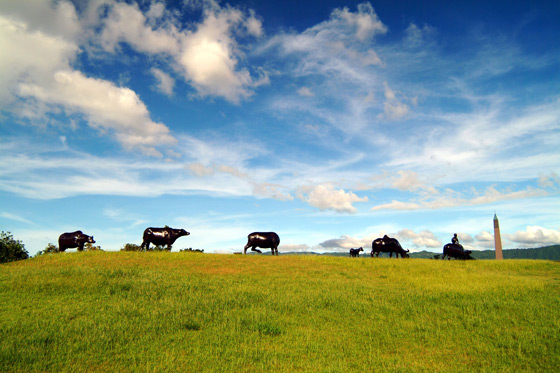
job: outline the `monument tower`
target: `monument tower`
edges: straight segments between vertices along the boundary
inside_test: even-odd
[[[494,216],[494,232],[495,250],[496,260],[503,260],[502,245],[500,232],[499,223],[496,213]]]

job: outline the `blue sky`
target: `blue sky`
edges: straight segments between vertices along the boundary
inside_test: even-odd
[[[95,0],[91,1],[3,0],[0,7],[0,229],[11,232],[33,254],[58,240],[59,233],[77,230],[93,235],[103,250],[119,250],[126,243],[140,243],[145,227],[167,225],[188,230],[192,234],[175,242],[174,250],[190,247],[217,253],[240,251],[252,231],[276,231],[281,237],[280,251],[346,251],[352,247],[371,247],[372,240],[385,234],[398,238],[404,248],[439,252],[456,232],[466,247],[478,250],[493,247],[493,215],[499,215],[505,248],[532,247],[560,243],[560,26],[560,4],[556,1],[370,1],[131,1]]]

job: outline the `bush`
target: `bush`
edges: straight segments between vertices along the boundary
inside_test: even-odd
[[[124,247],[120,250],[123,251],[146,251],[140,246],[135,244],[129,243],[128,243],[124,245]],[[155,245],[151,244],[150,247],[149,251],[169,251],[166,245]]]
[[[126,243],[122,249],[120,250],[123,251],[143,251],[142,247],[138,245],[130,243]]]
[[[22,242],[18,240],[14,240],[12,235],[8,232],[1,231],[0,236],[0,263],[5,263],[19,260],[28,259],[29,255]]]
[[[100,246],[95,246],[91,243],[90,242],[86,242],[84,245],[84,251],[103,251]]]
[[[48,243],[44,250],[40,251],[35,255],[38,256],[46,254],[52,254],[57,253],[59,252],[59,248],[55,245],[51,243]]]

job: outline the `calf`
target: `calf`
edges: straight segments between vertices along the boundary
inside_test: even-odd
[[[361,247],[357,249],[351,248],[349,252],[350,257],[359,257],[359,254],[361,250],[363,253],[363,248]]]

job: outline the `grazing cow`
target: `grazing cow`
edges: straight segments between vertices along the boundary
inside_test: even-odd
[[[97,242],[93,238],[93,236],[89,236],[85,234],[81,231],[77,231],[73,232],[60,234],[58,242],[59,242],[59,251],[63,252],[69,248],[78,248],[78,251],[83,251],[85,243],[93,243]]]
[[[278,246],[280,242],[279,236],[274,232],[255,232],[248,235],[248,242],[244,248],[244,255],[250,246],[252,251],[256,251],[262,253],[260,250],[256,249],[257,247],[262,248],[271,248],[272,255],[278,255]]]
[[[359,257],[359,254],[361,250],[363,253],[363,248],[361,247],[357,249],[351,248],[349,252],[350,257]]]
[[[150,243],[153,243],[155,245],[167,245],[167,250],[171,250],[171,248],[175,241],[180,237],[189,235],[190,233],[183,229],[174,229],[169,227],[159,228],[155,228],[151,227],[144,230],[143,241],[141,247],[145,250],[149,250]]]
[[[451,243],[447,243],[443,248],[443,254],[442,259],[443,261],[447,255],[449,261],[451,257],[462,260],[474,260],[474,258],[469,254],[472,254],[472,251],[468,250],[464,250],[461,245]]]
[[[373,257],[375,253],[378,258],[380,252],[390,253],[390,258],[392,258],[392,254],[395,253],[397,259],[400,253],[401,258],[408,258],[409,256],[408,254],[409,250],[404,250],[401,246],[397,239],[388,237],[386,234],[383,238],[378,238],[372,242],[372,247],[371,256]]]

